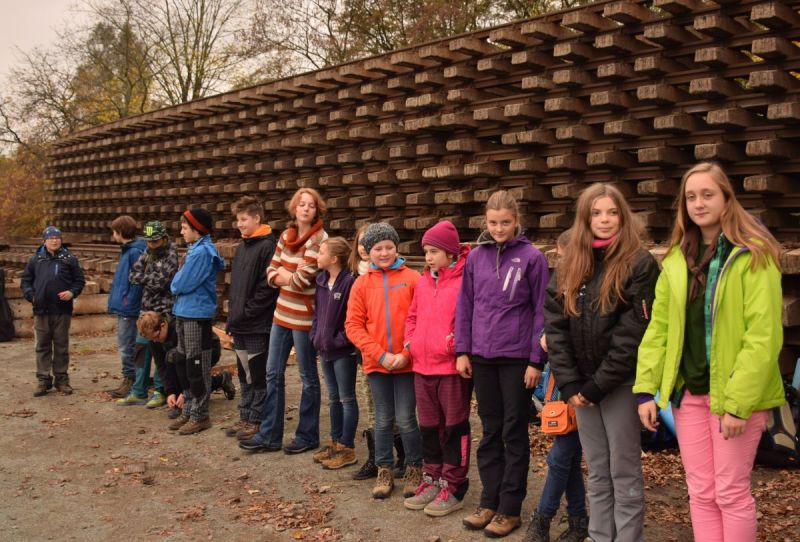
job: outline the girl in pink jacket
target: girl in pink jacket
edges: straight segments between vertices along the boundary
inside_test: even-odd
[[[405,343],[411,354],[415,376],[415,389],[420,426],[423,442],[423,480],[413,496],[404,500],[406,508],[416,510],[423,509],[426,514],[433,516],[443,516],[461,508],[468,485],[468,464],[470,452],[470,437],[469,414],[472,381],[461,377],[456,369],[456,356],[454,335],[456,304],[461,285],[463,268],[470,246],[460,246],[457,230],[450,221],[441,221],[424,234],[421,244],[424,251],[427,267],[417,286],[405,325]]]

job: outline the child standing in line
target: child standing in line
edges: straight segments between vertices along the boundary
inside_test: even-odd
[[[636,400],[631,391],[636,369],[636,352],[649,320],[658,268],[653,256],[644,248],[641,239],[642,229],[620,191],[611,185],[597,183],[586,188],[578,199],[571,237],[548,288],[546,306],[546,338],[549,349],[549,361],[563,400],[568,401],[576,410],[580,440],[589,466],[588,497],[590,508],[589,535],[594,542],[637,542],[643,540],[644,502],[644,487],[642,478],[640,425],[636,412]]]
[[[421,482],[422,443],[415,412],[416,405],[412,369],[409,352],[403,345],[404,325],[416,285],[420,277],[419,273],[406,267],[404,259],[398,256],[399,235],[390,224],[376,223],[367,227],[361,242],[370,257],[370,268],[367,274],[358,278],[352,288],[345,326],[346,334],[363,355],[363,369],[367,376],[375,403],[375,457],[379,470],[376,483],[372,491],[373,498],[382,499],[389,497],[394,487],[393,461],[392,452],[394,423],[398,425],[406,455],[404,497],[412,496]]]
[[[110,392],[114,398],[128,398],[136,377],[135,354],[137,330],[136,323],[141,308],[142,286],[129,282],[129,272],[146,248],[146,243],[141,239],[136,239],[137,225],[136,220],[127,215],[122,215],[111,221],[112,239],[121,245],[121,253],[112,281],[111,290],[108,297],[108,313],[117,316],[117,342],[122,364],[122,381],[119,387]],[[147,400],[146,389],[143,396],[124,404],[144,404]]]
[[[657,406],[653,396],[659,391],[658,407],[665,408],[670,400],[686,479],[694,539],[699,542],[743,542],[757,539],[756,505],[750,489],[750,477],[757,448],[767,419],[767,411],[786,401],[777,359],[783,342],[781,273],[779,267],[779,245],[767,229],[740,206],[726,173],[717,164],[699,163],[684,174],[676,203],[677,215],[663,269],[657,283],[651,322],[639,347],[636,380],[633,390],[638,396],[640,421],[650,432],[657,429]]]
[[[217,273],[224,268],[224,262],[211,239],[213,224],[211,216],[204,208],[194,208],[184,212],[181,218],[181,233],[189,248],[182,266],[172,280],[171,291],[175,297],[173,313],[176,318],[176,328],[178,340],[177,349],[185,364],[188,384],[182,414],[168,427],[182,435],[195,434],[212,426],[207,409],[211,388],[212,344],[213,340],[212,321],[217,309],[216,288]]]
[[[356,373],[357,369],[356,350],[345,334],[344,325],[351,288],[356,279],[352,272],[345,267],[350,253],[349,243],[342,237],[328,238],[320,246],[318,265],[321,271],[317,278],[315,297],[316,308],[310,334],[310,338],[320,356],[324,378],[328,389],[331,432],[331,440],[323,450],[314,454],[313,459],[327,469],[339,469],[356,463],[354,444],[359,415],[358,405],[355,394]]]
[[[479,507],[462,521],[469,530],[483,529],[487,537],[504,537],[520,526],[520,511],[526,492],[530,454],[528,424],[532,389],[539,381],[543,365],[539,341],[544,321],[542,307],[549,272],[546,259],[522,233],[517,202],[506,190],[492,193],[486,205],[486,230],[479,237],[477,247],[470,252],[466,262],[456,313],[456,336],[457,368],[462,377],[473,379],[484,436],[477,450],[477,463],[483,487]]]
[[[231,267],[231,280],[229,292],[229,307],[226,332],[232,336],[237,360],[238,375],[240,386],[239,421],[226,430],[226,435],[240,440],[246,440],[257,434],[263,417],[264,402],[266,397],[266,373],[269,333],[278,295],[278,289],[270,286],[264,275],[264,271],[274,256],[276,241],[270,226],[263,223],[265,215],[261,201],[253,196],[244,196],[235,202],[232,209],[242,240],[237,247]]]
[[[415,511],[421,509],[429,516],[444,516],[463,507],[463,500],[469,485],[468,475],[471,440],[469,418],[472,388],[470,380],[462,378],[456,369],[455,341],[454,337],[456,305],[461,286],[463,270],[469,250],[468,244],[461,247],[457,231],[450,221],[441,221],[423,235],[421,243],[427,267],[416,287],[413,300],[406,319],[405,342],[411,354],[415,376],[415,389],[423,446],[423,479],[412,497],[405,499],[404,506]]]
[[[24,298],[32,304],[36,345],[36,373],[38,384],[33,394],[34,397],[45,396],[53,385],[53,380],[58,391],[67,395],[73,393],[68,374],[69,362],[69,331],[73,309],[73,300],[81,293],[85,283],[83,272],[77,259],[67,248],[62,246],[62,232],[54,226],[48,226],[43,232],[43,244],[29,260],[26,265],[21,280],[21,288]]]

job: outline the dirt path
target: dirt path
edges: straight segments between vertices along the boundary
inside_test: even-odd
[[[483,535],[462,530],[460,512],[438,520],[404,509],[398,489],[386,502],[369,499],[371,483],[351,481],[351,471],[325,471],[311,463],[310,455],[288,456],[281,453],[246,455],[219,428],[236,419],[236,401],[227,401],[221,393],[212,395],[211,413],[215,427],[197,436],[181,437],[167,430],[166,410],[114,406],[103,390],[115,387],[119,364],[113,337],[74,337],[72,343],[71,381],[77,393],[65,397],[53,392],[42,398],[33,398],[34,373],[33,342],[26,339],[0,345],[0,355],[5,371],[5,385],[0,388],[0,492],[4,497],[0,515],[1,540],[107,540],[118,537],[151,538],[162,540],[208,539],[247,540],[427,540],[484,541]],[[691,536],[686,517],[686,497],[672,457],[670,471],[663,468],[648,494],[648,540],[689,540]],[[528,496],[522,513],[527,521],[536,503],[545,476],[544,441],[535,439]],[[294,430],[300,381],[293,366],[287,372],[287,431]],[[480,483],[473,467],[465,512],[477,506]],[[322,408],[322,429],[327,432],[326,407]],[[366,451],[359,440],[357,450],[362,461]],[[507,539],[521,540],[525,527]],[[799,529],[786,539],[800,540]],[[230,363],[232,354],[227,351],[222,363]],[[778,473],[770,473],[766,480],[772,481]],[[473,418],[473,429],[481,426]]]

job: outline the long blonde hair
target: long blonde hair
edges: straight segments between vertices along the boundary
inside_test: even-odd
[[[604,315],[611,312],[623,298],[623,288],[642,245],[641,237],[643,232],[642,224],[633,214],[622,193],[612,185],[597,182],[583,190],[576,203],[576,213],[570,236],[556,270],[557,275],[558,293],[562,300],[565,315],[578,317],[577,297],[578,291],[585,282],[590,279],[594,271],[594,259],[592,245],[594,238],[591,229],[592,206],[599,198],[608,197],[613,200],[619,212],[620,228],[614,241],[608,246],[604,261],[604,275],[602,280],[598,299],[592,300]]]

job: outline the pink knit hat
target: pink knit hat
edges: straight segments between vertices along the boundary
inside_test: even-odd
[[[460,245],[458,233],[455,227],[450,221],[444,220],[436,224],[424,233],[421,243],[423,247],[427,245],[436,247],[444,251],[449,254],[455,255],[459,254]]]

